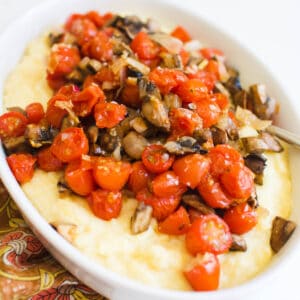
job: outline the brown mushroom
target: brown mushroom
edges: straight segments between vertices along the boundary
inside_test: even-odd
[[[226,131],[223,130],[216,127],[212,127],[211,130],[213,141],[213,142],[215,146],[219,144],[227,144],[228,142],[228,137]]]
[[[206,215],[215,213],[214,209],[204,203],[198,195],[194,194],[186,194],[182,196],[182,202],[187,205],[195,209],[201,213],[202,214]]]
[[[245,164],[253,173],[258,174],[263,174],[264,168],[265,170],[267,158],[260,153],[250,153],[244,158]]]
[[[134,131],[130,131],[123,139],[122,141],[122,145],[126,153],[131,157],[135,159],[140,159],[143,151],[146,146],[148,145],[148,141],[141,135]]]
[[[232,243],[229,250],[232,251],[239,251],[243,252],[247,251],[247,245],[245,239],[241,236],[233,234],[232,235]]]
[[[277,216],[276,216],[273,221],[272,226],[272,230],[271,234],[270,243],[272,250],[276,253],[283,247],[290,237],[294,231],[296,227],[296,225],[293,221],[287,220],[281,217]]]
[[[138,234],[143,232],[147,230],[148,229],[151,222],[152,212],[153,210],[151,206],[147,205],[146,205],[142,202],[140,202],[137,207],[131,219],[131,230],[132,234]]]
[[[53,139],[56,135],[59,132],[45,124],[28,124],[25,133],[25,137],[33,148],[39,148],[46,144],[51,144]]]
[[[178,155],[182,155],[188,153],[202,152],[203,149],[201,147],[197,141],[197,140],[189,136],[184,136],[174,141],[168,141],[168,142],[164,144],[164,147],[169,153]]]

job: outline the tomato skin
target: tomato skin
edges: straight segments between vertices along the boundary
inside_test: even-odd
[[[214,74],[203,70],[200,70],[195,73],[191,73],[187,76],[191,79],[197,79],[201,81],[207,88],[208,92],[211,92],[213,89],[217,80],[215,75]]]
[[[161,173],[167,171],[172,165],[174,161],[175,157],[167,152],[162,145],[154,144],[147,146],[144,150],[142,154],[142,161],[147,170],[153,173]]]
[[[176,88],[180,83],[184,82],[188,79],[187,78],[183,72],[179,70],[173,69],[157,67],[149,73],[149,80],[155,84],[159,89],[162,94],[166,94],[170,93],[172,89]]]
[[[87,197],[87,200],[94,214],[98,217],[104,220],[108,221],[114,218],[117,218],[120,214],[122,206],[122,196],[121,192],[115,192],[98,189],[98,190],[91,192],[90,196]]]
[[[94,116],[96,123],[97,127],[102,128],[110,128],[114,127],[118,124],[124,119],[127,112],[126,106],[117,103],[111,102],[101,102],[97,104],[96,103],[94,110]]]
[[[160,51],[160,47],[154,42],[151,40],[146,32],[140,31],[134,38],[131,43],[130,46],[133,51],[137,54],[140,59],[145,60],[151,60],[155,59],[158,55]]]
[[[171,235],[180,235],[185,234],[188,230],[190,226],[190,222],[188,213],[187,212],[184,207],[180,206],[178,210],[175,212],[171,214],[163,221],[158,224],[158,230],[159,232]]]
[[[208,175],[204,176],[197,188],[199,193],[207,204],[213,208],[227,208],[233,203],[234,199],[224,192],[219,182],[214,179],[211,175],[212,174],[206,174]]]
[[[214,59],[212,58],[218,57],[224,59],[225,57],[224,52],[220,50],[215,48],[202,48],[200,51],[201,55],[205,58],[209,60]]]
[[[195,257],[191,263],[191,267],[187,268],[184,272],[186,278],[192,287],[196,291],[210,291],[218,289],[219,284],[220,272],[220,264],[217,256],[213,254],[209,253],[205,253],[203,256],[199,254]]]
[[[27,105],[25,109],[28,120],[29,123],[33,123],[37,124],[43,118],[45,114],[42,104],[38,103],[39,102],[35,102],[28,105]]]
[[[181,59],[183,66],[186,66],[189,61],[190,57],[190,53],[183,48],[182,48],[179,53],[179,55]]]
[[[186,190],[186,186],[181,183],[180,184],[179,177],[172,171],[168,171],[158,175],[153,179],[151,187],[152,187],[152,192],[158,197],[166,197],[174,195],[178,195],[179,196],[183,194]]]
[[[67,111],[56,106],[56,102],[59,101],[68,101],[68,97],[62,94],[57,94],[53,96],[48,102],[46,111],[45,116],[46,119],[50,125],[56,128],[60,128],[62,123],[63,118],[67,115]]]
[[[210,252],[216,255],[224,253],[228,251],[230,247],[232,242],[232,238],[228,226],[221,218],[214,214],[200,216],[194,221],[186,235],[186,246],[188,251],[193,255],[200,253]]]
[[[73,160],[79,159],[83,154],[87,154],[89,149],[89,143],[87,138],[82,128],[70,127],[60,132],[55,138],[50,148],[52,153],[60,160],[63,162],[69,162]]]
[[[28,120],[23,114],[19,112],[12,111],[10,112],[4,113],[4,114],[0,116],[0,137],[1,139],[9,137],[17,137],[23,135],[26,129],[27,124]]]
[[[203,121],[203,126],[204,128],[208,128],[217,123],[221,114],[221,112],[220,108],[216,103],[212,101],[208,97],[200,101],[199,101],[195,103],[196,107],[195,111],[196,111]]]
[[[180,202],[180,197],[176,196],[177,195],[166,197],[158,197],[154,195],[146,188],[141,190],[137,193],[136,198],[138,201],[143,202],[147,205],[148,205],[152,206],[153,210],[153,217],[157,219],[159,221],[161,221],[167,218],[170,214],[174,212],[178,206]]]
[[[186,42],[190,41],[191,40],[191,36],[190,35],[187,31],[186,29],[181,26],[177,26],[171,33],[171,37],[172,36],[179,39],[180,40],[185,43]]]
[[[182,99],[182,101],[187,103],[200,101],[207,96],[208,90],[204,83],[200,80],[196,78],[192,78],[179,84],[177,88],[173,91]]]
[[[243,234],[251,230],[257,224],[258,220],[258,216],[256,210],[250,206],[247,202],[243,202],[243,203],[237,205],[237,206],[233,207],[226,211],[223,218],[229,227],[231,232],[237,234]]]
[[[210,95],[210,99],[213,101],[215,101],[220,108],[222,110],[227,109],[229,106],[229,100],[227,96],[221,93],[217,93]]]
[[[34,174],[34,167],[36,160],[36,158],[29,154],[12,154],[6,158],[9,166],[17,181],[21,184],[25,183],[31,180]]]
[[[146,169],[141,161],[138,161],[132,164],[132,172],[129,177],[128,182],[128,188],[136,194],[139,191],[147,187],[148,185],[148,181],[150,180],[151,176],[151,175]]]
[[[108,157],[99,157],[95,159],[93,173],[96,183],[103,189],[111,191],[118,191],[122,189],[125,185],[132,171],[130,163],[122,161],[117,161],[112,158]]]
[[[37,161],[39,168],[40,169],[47,172],[57,171],[62,170],[63,166],[63,164],[56,156],[52,154],[50,147],[46,148],[44,148],[39,151],[37,155]]]
[[[132,85],[126,84],[123,89],[120,96],[123,103],[128,106],[135,108],[137,108],[141,107],[142,102],[143,102],[141,98],[140,97],[138,85]]]
[[[242,199],[247,199],[250,197],[254,187],[254,177],[252,172],[245,166],[238,164],[234,164],[229,166],[229,167],[220,177],[220,181],[222,186],[227,193],[231,196],[235,198]]]
[[[113,17],[113,14],[109,12],[105,14],[102,16],[96,11],[90,11],[84,15],[85,17],[91,21],[99,28],[100,28],[109,20]]]
[[[173,169],[175,173],[179,178],[179,181],[183,184],[193,189],[197,187],[201,180],[207,173],[209,170],[210,165],[210,161],[202,155],[198,154],[190,154],[176,160],[173,165]]]
[[[95,188],[95,184],[92,172],[91,170],[85,170],[85,169],[81,167],[81,160],[77,160],[69,163],[65,170],[65,179],[68,185],[71,189],[71,190],[77,194],[82,196],[86,196],[90,194]]]

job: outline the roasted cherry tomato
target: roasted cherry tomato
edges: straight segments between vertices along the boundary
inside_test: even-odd
[[[203,121],[203,126],[204,128],[208,128],[217,123],[221,114],[221,112],[220,108],[217,103],[216,104],[213,100],[212,102],[209,97],[207,97],[203,99],[202,100],[195,103],[196,107],[195,111],[196,111]]]
[[[188,79],[187,78],[183,72],[179,70],[175,69],[164,68],[158,67],[150,72],[149,76],[149,80],[155,84],[159,89],[162,94],[166,94],[170,93],[172,89],[176,88],[180,83],[184,82]]]
[[[94,110],[94,116],[96,123],[97,127],[102,128],[110,128],[114,127],[118,124],[124,119],[127,112],[126,106],[113,102],[101,102],[97,104],[96,103]]]
[[[181,59],[183,66],[186,66],[190,59],[190,53],[183,48],[182,48],[179,53],[179,55]]]
[[[19,112],[12,111],[10,112],[4,113],[4,114],[0,116],[0,138],[15,137],[17,137],[23,135],[26,129],[27,124],[28,120],[23,114]]]
[[[143,202],[147,205],[148,205],[152,206],[153,210],[153,217],[157,219],[159,221],[161,221],[167,218],[170,214],[174,212],[178,206],[180,202],[180,197],[175,195],[167,197],[158,197],[150,193],[148,189],[142,189],[137,193],[136,198],[138,201]]]
[[[135,193],[147,187],[148,185],[148,181],[150,180],[151,176],[151,175],[146,169],[141,161],[138,161],[132,164],[132,173],[131,173],[128,181],[128,185],[129,189]]]
[[[36,158],[29,154],[11,154],[11,155],[7,157],[7,162],[9,166],[17,181],[22,184],[27,182],[31,180],[34,174],[34,167],[36,160]]]
[[[202,127],[202,121],[198,114],[188,109],[182,108],[172,108],[169,113],[169,117],[171,124],[172,137],[176,138],[184,136],[192,136],[195,130]]]
[[[213,176],[210,175],[212,174],[205,174],[207,175],[203,177],[198,186],[198,191],[199,193],[207,204],[213,208],[227,208],[233,203],[234,199],[224,192],[219,182],[215,180]]]
[[[200,70],[195,73],[192,73],[188,74],[188,76],[190,79],[194,78],[200,80],[207,88],[207,89],[209,92],[213,90],[214,87],[217,80],[215,75],[214,74],[203,70]]]
[[[225,57],[224,52],[220,50],[215,48],[202,48],[200,51],[201,55],[205,58],[209,60],[215,58],[219,58],[224,59]]]
[[[160,51],[160,47],[153,41],[150,38],[146,32],[142,31],[140,31],[134,38],[131,43],[130,46],[133,51],[137,54],[140,59],[149,60],[155,59],[158,55]]]
[[[128,106],[135,108],[139,108],[141,105],[143,101],[142,100],[140,97],[138,85],[135,85],[125,84],[124,88],[122,89],[121,94],[120,96],[123,103]]]
[[[222,110],[223,110],[229,107],[229,101],[228,97],[224,94],[220,93],[216,93],[211,95],[210,94],[210,98],[213,102],[214,100],[220,108]]]
[[[51,151],[57,158],[63,162],[69,162],[73,160],[79,159],[83,154],[87,154],[89,149],[89,143],[87,138],[82,128],[71,127],[64,130],[57,135],[54,140],[51,146]]]
[[[225,64],[220,60],[217,61],[213,59],[210,59],[208,63],[204,70],[211,73],[215,75],[217,79],[222,81],[223,80],[228,76],[227,70]]]
[[[43,118],[45,114],[44,109],[41,103],[35,102],[28,105],[27,105],[25,109],[29,124],[30,123],[39,123],[39,121]]]
[[[53,154],[52,153],[50,147],[46,148],[45,148],[39,151],[37,155],[37,164],[38,162],[39,169],[43,170],[47,172],[58,171],[62,169],[63,167],[63,163]]]
[[[162,145],[153,144],[148,146],[144,149],[144,150],[142,154],[142,161],[146,168],[148,170],[153,173],[161,173],[167,171],[172,165],[174,161],[174,156],[169,154],[164,148]]]
[[[112,219],[113,218],[117,218],[120,214],[122,206],[122,196],[121,192],[117,192],[109,191],[99,189],[95,191],[94,191],[88,196],[87,200],[94,214],[98,217],[104,220],[108,221]]]
[[[171,36],[175,37],[179,39],[183,42],[187,42],[191,40],[191,36],[190,35],[187,31],[186,29],[181,26],[177,26],[171,33]]]
[[[68,101],[68,97],[62,94],[57,94],[54,96],[48,101],[47,108],[45,115],[46,120],[47,120],[50,125],[56,128],[60,128],[62,123],[63,118],[67,115],[67,111],[57,106],[56,102],[60,101],[65,102],[63,101]]]
[[[258,216],[256,210],[250,206],[247,202],[242,202],[244,203],[239,204],[236,206],[231,208],[225,212],[224,217],[223,217],[225,222],[227,223],[229,227],[231,232],[237,234],[243,234],[249,231],[257,224],[258,220]]]
[[[122,189],[126,183],[131,173],[132,169],[130,163],[122,161],[117,161],[110,157],[98,157],[94,162],[94,168],[93,172],[95,180],[100,187],[106,190],[114,191],[118,191]]]
[[[231,196],[235,198],[242,199],[248,199],[253,191],[254,185],[254,176],[252,172],[245,166],[240,164],[231,164],[228,168],[220,177],[220,181],[222,186],[227,193]]]
[[[217,256],[211,253],[206,253],[203,255],[199,254],[190,262],[189,266],[185,269],[184,274],[186,278],[192,287],[196,291],[210,291],[215,290],[219,287],[220,271],[220,264]]]
[[[77,194],[82,196],[86,196],[90,194],[95,188],[95,182],[93,177],[92,170],[87,170],[81,167],[82,166],[81,161],[82,160],[77,160],[69,163],[65,170],[65,179],[68,185],[71,189],[71,190]]]
[[[201,180],[206,174],[209,170],[210,165],[210,161],[205,157],[199,154],[190,154],[176,160],[173,165],[173,169],[175,173],[179,178],[180,182],[193,189],[197,187]]]
[[[151,185],[152,189],[152,191],[156,196],[161,197],[166,197],[174,195],[178,195],[179,196],[183,194],[186,190],[186,186],[179,181],[179,177],[172,171],[167,171],[156,176],[153,180]]]
[[[204,254],[205,252],[209,252],[215,254],[220,254],[224,253],[228,251],[232,243],[232,237],[228,226],[221,218],[214,214],[200,216],[194,221],[191,226],[186,235],[186,246],[189,252],[193,255],[200,253]]]
[[[190,222],[188,213],[187,212],[184,207],[181,206],[177,211],[171,214],[163,221],[158,224],[158,228],[159,232],[171,235],[179,235],[183,234],[187,232],[190,226]]]
[[[207,96],[208,90],[205,84],[200,80],[196,78],[194,78],[183,82],[178,85],[174,92],[182,99],[182,101],[187,103],[200,101]]]
[[[89,11],[89,12],[85,14],[85,17],[90,20],[99,28],[100,28],[109,20],[113,17],[113,14],[109,12],[101,16],[97,11]]]

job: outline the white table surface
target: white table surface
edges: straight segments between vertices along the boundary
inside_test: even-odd
[[[296,0],[250,0],[252,1],[230,0],[223,1],[221,0],[174,0],[178,5],[185,6],[189,6],[202,17],[217,23],[233,36],[258,55],[273,72],[280,81],[290,97],[296,103],[300,102],[299,90],[300,78],[299,74],[300,70],[300,1]],[[257,295],[253,295],[246,299],[265,300],[269,299],[276,300],[288,299],[291,300],[296,300],[300,299],[298,288],[299,283],[298,276],[300,268],[300,252],[299,258],[287,265],[280,275],[275,278],[271,285],[267,286],[264,290],[257,291]],[[11,21],[17,18],[27,10],[43,1],[44,0],[0,0],[0,34]],[[300,104],[298,107],[300,117]]]

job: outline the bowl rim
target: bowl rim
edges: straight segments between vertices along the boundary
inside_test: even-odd
[[[203,299],[218,299],[222,296],[228,296],[233,297],[248,293],[260,287],[264,283],[271,280],[275,275],[274,269],[281,268],[288,257],[292,258],[292,252],[296,252],[294,248],[300,248],[298,243],[292,237],[289,243],[290,247],[285,247],[281,251],[285,258],[284,260],[277,260],[275,264],[269,266],[252,279],[246,282],[234,287],[222,289],[216,291],[196,293],[193,291],[185,291],[171,290],[160,288],[155,288],[118,274],[104,267],[100,264],[95,264],[93,260],[82,253],[53,229],[32,204],[25,194],[13,175],[6,161],[3,147],[0,148],[0,176],[14,201],[21,210],[27,220],[30,220],[30,226],[34,232],[44,237],[46,241],[46,247],[50,252],[57,251],[69,259],[81,269],[88,273],[93,274],[98,278],[107,283],[154,297],[165,297],[165,299]],[[155,4],[171,5],[181,10],[183,14],[197,18],[208,25],[209,27],[223,35],[232,43],[236,45],[248,56],[254,59],[267,73],[272,82],[278,86],[281,93],[286,96],[290,105],[294,104],[286,89],[283,88],[284,84],[280,83],[275,76],[265,64],[251,49],[247,48],[239,41],[214,23],[198,13],[176,1],[168,0],[152,0]],[[45,11],[49,8],[59,4],[62,0],[46,0],[33,7],[18,19],[7,25],[0,36],[0,45],[4,43],[8,36],[14,29],[26,24],[28,19],[35,16],[39,11]],[[3,94],[2,82],[0,84],[0,90]],[[78,278],[84,282],[84,278]]]

